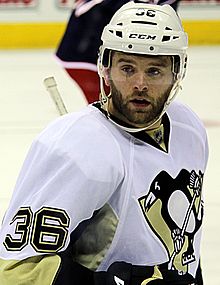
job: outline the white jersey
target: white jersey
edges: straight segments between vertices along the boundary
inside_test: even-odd
[[[166,263],[168,269],[175,269],[183,273],[189,273],[195,277],[199,262],[202,216],[203,218],[202,182],[207,162],[208,152],[206,132],[196,115],[186,106],[177,102],[173,102],[163,117],[166,151],[161,148],[144,132],[133,134],[125,132],[109,121],[97,107],[90,105],[81,111],[63,116],[51,124],[34,140],[21,171],[8,209],[4,218],[0,233],[0,285],[14,285],[18,279],[21,285],[25,284],[40,285],[57,284],[55,280],[60,272],[66,250],[70,251],[74,261],[94,271],[106,271],[111,264],[117,261],[123,261],[138,265],[152,266]],[[24,269],[25,260],[29,262],[28,269]]]

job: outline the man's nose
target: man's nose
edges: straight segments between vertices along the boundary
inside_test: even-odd
[[[134,79],[134,89],[140,91],[147,91],[148,89],[148,84],[146,79],[146,75],[143,73],[140,73],[136,74],[136,75]]]

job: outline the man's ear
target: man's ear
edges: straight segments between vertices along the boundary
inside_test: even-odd
[[[109,86],[110,86],[110,68],[105,68],[104,71],[104,80],[106,85]]]

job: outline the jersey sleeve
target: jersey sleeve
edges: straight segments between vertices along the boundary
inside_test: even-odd
[[[74,270],[78,270],[79,265],[74,265],[68,252],[68,248],[73,240],[75,240],[82,230],[84,221],[89,221],[100,208],[106,203],[121,180],[121,175],[118,166],[114,161],[113,157],[118,155],[117,150],[110,155],[95,143],[100,139],[95,136],[83,141],[73,137],[71,132],[59,137],[54,136],[52,127],[46,134],[39,137],[33,144],[26,158],[15,187],[13,195],[2,225],[0,235],[0,275],[1,285],[27,284],[38,285],[61,284],[66,285],[71,283],[74,278]],[[82,274],[82,278],[91,274],[87,269],[83,268],[87,274]],[[64,275],[64,270],[68,271]]]

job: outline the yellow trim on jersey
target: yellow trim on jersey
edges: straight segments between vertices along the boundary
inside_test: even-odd
[[[149,278],[145,280],[140,284],[142,285],[146,285],[150,283],[152,281],[159,280],[163,279],[162,275],[159,269],[158,270],[158,266],[154,266],[154,273],[151,278]]]
[[[65,30],[66,26],[66,22],[51,22],[45,23],[0,23],[0,49],[17,48],[56,48]],[[209,45],[220,44],[220,20],[183,20],[183,25],[185,29],[189,36],[189,44],[194,45]]]
[[[6,260],[0,259],[0,275],[1,285],[13,285],[17,284],[28,285],[52,285],[60,265],[61,261],[60,257],[57,255],[45,255],[43,256],[37,256],[28,258],[20,261],[18,260]]]
[[[72,248],[73,258],[75,262],[79,263],[85,267],[91,270],[95,271],[101,263],[105,256],[112,243],[116,230],[118,223],[118,219],[113,210],[109,204],[105,204],[102,208],[96,215],[91,222],[83,232],[79,239],[75,243]],[[102,233],[98,237],[96,233]],[[84,253],[87,252],[87,254]]]
[[[160,146],[161,147],[166,151],[167,151],[166,146],[164,140],[164,127],[162,123],[158,128],[152,130],[148,130],[146,131],[148,135],[156,141]]]

